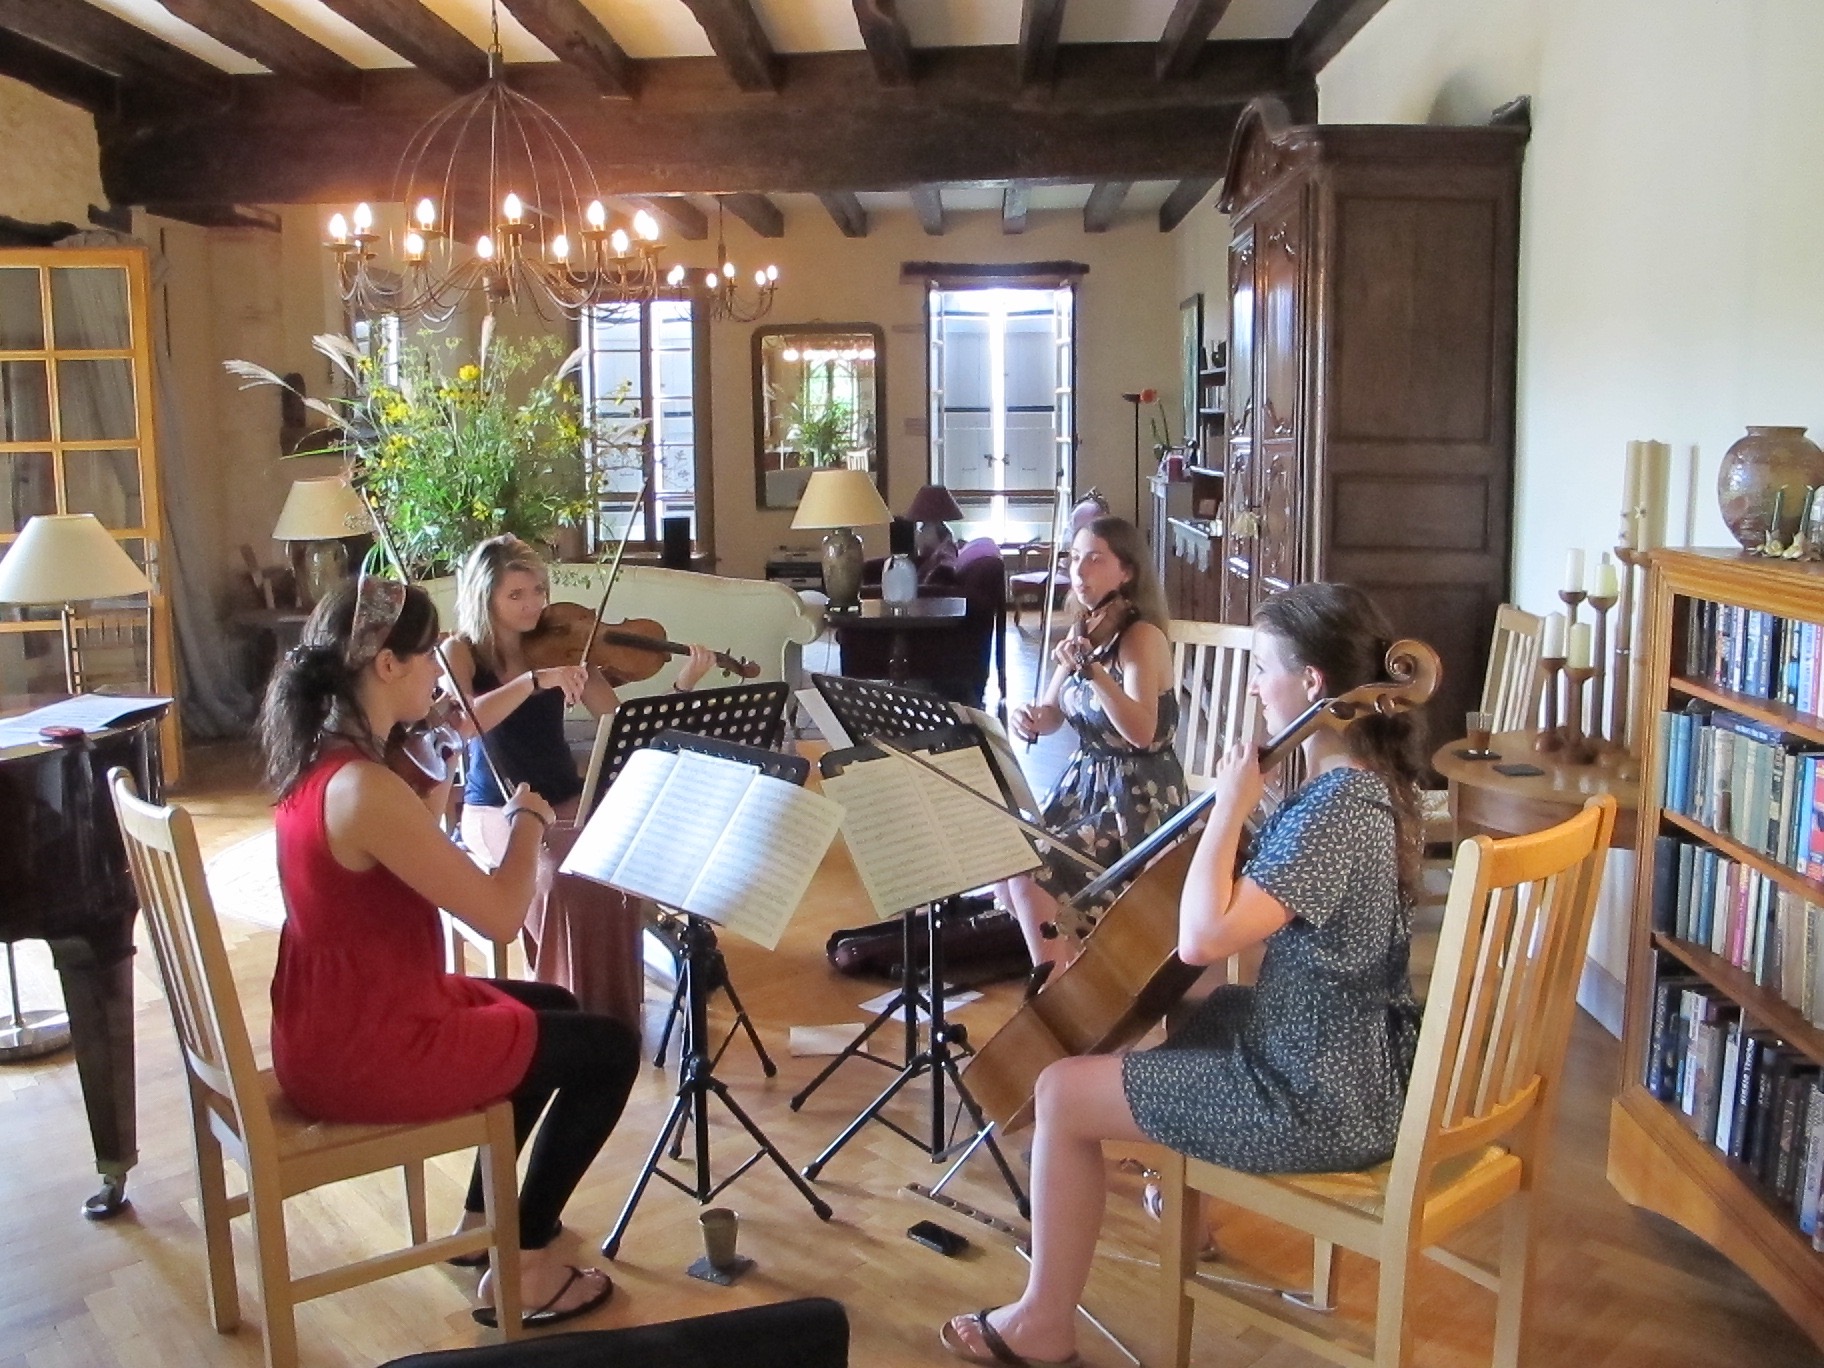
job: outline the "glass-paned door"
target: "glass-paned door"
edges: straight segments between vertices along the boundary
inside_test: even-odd
[[[163,527],[159,506],[149,347],[147,271],[143,252],[129,249],[0,250],[0,555],[33,515],[90,512],[146,572],[154,587],[149,606],[137,599],[76,605],[86,686],[176,694],[168,596],[158,566]],[[57,606],[0,605],[0,695],[57,694],[65,688],[62,644]],[[174,776],[179,756],[175,715],[164,738],[168,774]]]

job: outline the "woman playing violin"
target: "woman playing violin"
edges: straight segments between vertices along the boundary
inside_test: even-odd
[[[279,797],[275,818],[280,878],[287,910],[272,987],[272,1055],[278,1081],[291,1102],[306,1115],[330,1122],[418,1124],[510,1098],[520,1145],[544,1113],[519,1198],[522,1289],[530,1325],[552,1324],[600,1305],[613,1290],[604,1273],[565,1264],[554,1244],[563,1207],[619,1118],[639,1069],[639,1036],[617,1021],[580,1011],[574,996],[549,985],[479,980],[444,972],[439,906],[491,938],[506,939],[520,928],[533,889],[540,831],[553,820],[550,806],[522,782],[501,812],[507,836],[499,864],[484,872],[444,834],[438,794],[423,799],[381,761],[380,739],[427,714],[438,678],[436,610],[422,589],[372,579],[328,594],[274,672],[259,722],[268,780]],[[478,1170],[465,1203],[464,1228],[482,1220],[483,1194]]]
[[[1147,1140],[1244,1172],[1359,1170],[1385,1160],[1394,1148],[1417,1036],[1417,1010],[1408,985],[1409,913],[1422,855],[1417,783],[1423,765],[1415,713],[1359,720],[1345,732],[1315,730],[1301,745],[1308,781],[1264,824],[1246,866],[1236,868],[1242,825],[1262,797],[1263,779],[1251,741],[1226,754],[1213,780],[1216,795],[1182,888],[1177,953],[1189,965],[1212,965],[1258,944],[1265,949],[1255,986],[1219,987],[1157,1049],[1059,1060],[1038,1076],[1032,1169],[1033,1235],[1030,1276],[1020,1300],[998,1310],[956,1317],[942,1328],[943,1344],[970,1362],[1074,1362],[1075,1310],[1088,1278],[1106,1198],[1103,1140]],[[1380,679],[1392,632],[1367,596],[1348,586],[1316,582],[1272,596],[1258,609],[1250,689],[1275,735],[1314,701]]]
[[[1064,773],[1044,805],[1040,823],[1106,867],[1174,812],[1187,796],[1183,771],[1173,745],[1177,719],[1164,601],[1138,530],[1121,518],[1103,516],[1076,533],[1069,563],[1072,598],[1082,616],[1053,653],[1054,672],[1039,702],[1014,710],[1012,727],[1026,741],[1070,725],[1079,741]],[[1043,869],[1002,885],[1002,899],[1017,915],[1035,965],[1066,958],[1066,942],[1055,926],[1058,899],[1080,889],[1089,876],[1081,865],[1052,853]]]
[[[522,540],[506,534],[479,543],[466,559],[458,579],[458,632],[445,648],[455,683],[469,694],[489,752],[506,783],[526,782],[569,824],[583,784],[562,729],[566,708],[579,702],[599,718],[619,706],[615,690],[601,673],[580,663],[530,668],[522,642],[536,629],[549,602],[549,575],[543,560]],[[555,831],[540,860],[538,886],[524,926],[533,979],[569,988],[589,1010],[609,1014],[639,1030],[643,982],[638,913],[617,890],[557,872],[569,841]],[[480,859],[497,863],[510,835],[504,814],[506,801],[475,739],[471,741],[461,830],[464,843]],[[693,646],[676,680],[679,689],[693,688],[715,662],[709,650]]]

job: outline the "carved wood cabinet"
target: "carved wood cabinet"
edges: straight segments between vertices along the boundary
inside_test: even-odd
[[[1239,121],[1219,208],[1231,217],[1229,368],[1220,614],[1224,621],[1247,622],[1261,597],[1296,583],[1322,579],[1348,581],[1370,592],[1400,632],[1430,641],[1444,660],[1444,679],[1427,718],[1433,741],[1462,734],[1464,712],[1476,706],[1496,608],[1508,593],[1513,477],[1518,211],[1525,128],[1293,125],[1277,99],[1252,104]]]

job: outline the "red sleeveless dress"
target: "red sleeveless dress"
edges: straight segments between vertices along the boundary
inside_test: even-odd
[[[287,911],[272,988],[272,1045],[275,1072],[285,1095],[304,1114],[325,1121],[408,1123],[444,1118],[506,1097],[524,1079],[538,1038],[535,1012],[480,981],[444,972],[441,928],[435,906],[382,866],[356,873],[337,863],[327,840],[323,796],[330,779],[357,754],[341,750],[318,760],[276,809],[277,862]]]

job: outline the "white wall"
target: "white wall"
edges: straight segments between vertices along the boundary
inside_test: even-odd
[[[1648,436],[1673,445],[1675,482],[1692,497],[1675,497],[1671,539],[1705,545],[1729,544],[1713,494],[1720,456],[1748,423],[1824,424],[1824,120],[1817,112],[1818,61],[1824,50],[1824,7],[1811,0],[1490,0],[1392,0],[1319,77],[1323,121],[1476,123],[1513,95],[1532,95],[1533,133],[1525,161],[1521,235],[1515,597],[1530,609],[1551,607],[1567,546],[1606,547],[1616,534],[1625,441]],[[1613,1024],[1625,962],[1626,858],[1614,860],[1590,956],[1611,981],[1586,975],[1586,1005]]]

